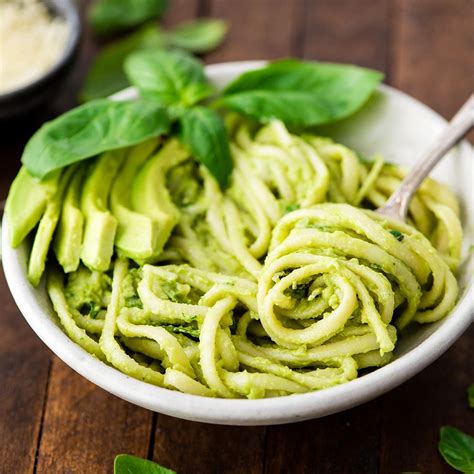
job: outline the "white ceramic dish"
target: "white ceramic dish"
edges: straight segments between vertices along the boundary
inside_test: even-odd
[[[3,223],[3,264],[7,281],[17,305],[32,328],[50,349],[74,370],[105,390],[132,403],[160,413],[195,421],[234,425],[257,425],[285,423],[320,417],[344,410],[366,402],[396,387],[423,369],[447,350],[472,322],[474,310],[474,281],[471,261],[465,261],[459,274],[460,298],[455,310],[440,322],[418,328],[399,342],[394,360],[389,364],[346,384],[312,393],[262,400],[234,400],[203,398],[157,387],[131,378],[94,358],[70,340],[58,326],[44,287],[33,289],[26,279],[26,259],[28,250],[26,244],[15,250],[8,245],[8,222]],[[375,97],[355,116],[338,125],[327,129],[335,138],[367,155],[379,152],[388,160],[410,166],[423,149],[444,126],[446,122],[433,111],[412,98],[390,87],[381,86]],[[434,177],[448,184],[456,191],[462,202],[466,247],[473,242],[474,225],[473,176],[474,164],[470,144],[463,143],[435,169]],[[213,65],[206,68],[210,80],[220,87],[242,72],[261,66],[261,62],[254,61]],[[136,92],[129,89],[118,94],[120,98],[132,97]]]

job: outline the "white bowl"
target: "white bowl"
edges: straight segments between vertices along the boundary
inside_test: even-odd
[[[56,355],[77,372],[112,394],[147,409],[185,419],[204,422],[233,425],[253,425],[278,424],[320,417],[344,410],[366,402],[396,387],[423,369],[447,350],[472,322],[474,310],[474,283],[471,261],[463,264],[459,275],[460,297],[456,308],[446,317],[437,323],[420,327],[399,341],[394,359],[391,363],[346,384],[311,393],[261,400],[234,400],[205,398],[181,393],[154,386],[127,376],[95,358],[71,341],[59,327],[44,287],[32,288],[26,278],[26,266],[28,251],[26,244],[12,250],[8,242],[8,222],[3,223],[3,265],[7,281],[16,303],[33,330]],[[377,152],[382,153],[387,160],[410,166],[446,123],[439,115],[414,99],[388,86],[381,86],[372,100],[355,116],[328,130],[335,138],[369,156]],[[462,201],[463,223],[466,235],[465,245],[473,242],[474,218],[472,193],[473,173],[473,159],[470,145],[464,142],[436,168],[433,176],[452,187]],[[253,61],[212,65],[205,69],[212,82],[221,87],[238,74],[260,66],[262,62]],[[136,94],[131,88],[118,94],[122,99]]]

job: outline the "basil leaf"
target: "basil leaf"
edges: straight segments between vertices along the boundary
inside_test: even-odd
[[[474,438],[453,427],[447,426],[443,426],[440,431],[439,451],[444,459],[450,466],[459,471],[472,474],[474,471]]]
[[[384,75],[376,71],[349,65],[285,60],[273,63],[264,68],[243,74],[228,86],[217,103],[262,122],[267,122],[276,118],[281,120],[289,126],[303,127],[328,123],[344,118],[354,113],[365,103]]]
[[[198,20],[180,24],[175,29],[168,33],[167,37],[169,45],[195,53],[205,53],[217,47],[223,40],[229,27],[225,21],[216,19],[198,19]]]
[[[470,408],[474,408],[474,384],[471,384],[468,389],[468,403]]]
[[[176,474],[175,471],[165,468],[154,462],[131,455],[122,454],[117,456],[116,457],[114,463],[114,474]]]
[[[96,101],[92,101],[73,109],[42,126],[32,137],[27,144],[23,153],[22,162],[33,176],[42,178],[52,171],[93,156],[105,151],[120,148],[137,144],[145,140],[168,132],[170,127],[170,121],[164,109],[155,103],[146,103],[139,101],[131,101],[121,102],[101,99]]]
[[[168,4],[167,0],[98,0],[92,7],[89,12],[89,16],[92,27],[96,33],[103,34],[108,34],[128,29],[132,27],[137,26],[149,20],[160,16],[166,11]]]
[[[213,90],[207,81],[202,64],[197,60],[184,52],[172,51],[150,51],[146,50],[134,53],[125,60],[125,71],[130,83],[138,88],[142,96],[153,99],[164,106],[187,107],[196,103],[211,94]]]
[[[195,157],[209,169],[221,186],[225,187],[227,183],[232,170],[233,163],[231,158],[227,133],[223,122],[220,116],[213,110],[203,107],[195,107],[184,110],[180,117],[180,140],[189,147]]]
[[[99,98],[104,98],[127,87],[129,84],[123,69],[124,62],[127,56],[136,50],[149,49],[157,49],[165,45],[165,41],[164,34],[157,29],[156,25],[146,25],[136,32],[131,34],[120,40],[115,41],[103,48],[95,58],[90,68],[79,96],[79,100],[83,102]]]

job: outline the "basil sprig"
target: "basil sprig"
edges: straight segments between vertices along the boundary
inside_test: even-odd
[[[227,133],[222,119],[215,109],[220,108],[234,110],[263,123],[275,118],[281,120],[289,127],[301,127],[333,122],[353,113],[364,104],[383,76],[378,72],[352,66],[288,60],[273,63],[261,69],[244,74],[231,83],[209,108],[202,104],[215,92],[205,76],[203,64],[186,52],[144,49],[131,54],[125,61],[125,73],[128,81],[138,89],[143,99],[139,102],[118,102],[99,100],[85,104],[44,125],[27,144],[22,160],[31,174],[41,178],[51,171],[111,149],[134,145],[151,137],[168,133],[172,122],[176,123],[180,140],[189,148],[195,158],[205,165],[222,186],[226,186],[233,167]]]
[[[474,438],[453,427],[445,426],[440,429],[439,451],[446,462],[452,467],[458,471],[471,474],[474,473]]]
[[[102,99],[84,104],[43,125],[28,142],[22,156],[22,161],[32,176],[43,178],[52,171],[96,155],[105,151],[134,145],[144,141],[149,138],[167,133],[170,128],[170,121],[166,112],[158,103],[153,102],[133,101],[121,102]]]
[[[161,466],[160,465],[149,460],[143,459],[136,456],[125,454],[117,455],[114,462],[114,474],[176,474],[176,472]]]
[[[141,51],[133,54],[126,60],[125,71],[130,82],[137,87],[142,96],[168,107],[170,115],[179,121],[179,137],[182,143],[188,146],[194,157],[204,164],[214,176],[221,186],[226,187],[232,168],[232,164],[227,133],[221,117],[214,110],[201,106],[196,106],[199,102],[208,97],[213,91],[205,75],[202,63],[185,53],[176,51]]]
[[[89,14],[91,25],[95,32],[101,34],[105,34],[114,33],[134,27],[154,18],[161,17],[168,7],[168,0],[98,0],[91,8]]]
[[[243,74],[229,85],[224,91],[218,103],[220,105],[264,123],[276,118],[281,120],[291,127],[305,127],[330,123],[346,117],[357,111],[368,99],[383,77],[382,73],[357,66],[292,60],[285,60],[275,62],[264,68]]]
[[[213,105],[236,111],[264,123],[276,117],[290,126],[309,126],[332,122],[350,115],[363,105],[383,76],[378,72],[353,66],[287,60],[274,63],[261,69],[244,74],[231,83]],[[125,69],[129,81],[139,89],[141,95],[168,107],[172,116],[177,117],[180,125],[180,140],[190,148],[195,157],[206,166],[222,186],[226,185],[232,169],[232,163],[226,130],[219,116],[208,108],[194,106],[210,95],[212,91],[205,77],[202,64],[185,53],[158,51],[141,51],[133,54],[126,60]]]

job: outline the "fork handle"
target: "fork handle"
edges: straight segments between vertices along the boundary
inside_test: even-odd
[[[451,120],[446,128],[425,153],[380,210],[381,214],[390,215],[404,221],[406,217],[410,200],[422,182],[443,156],[467,134],[474,125],[474,93],[464,104]]]

